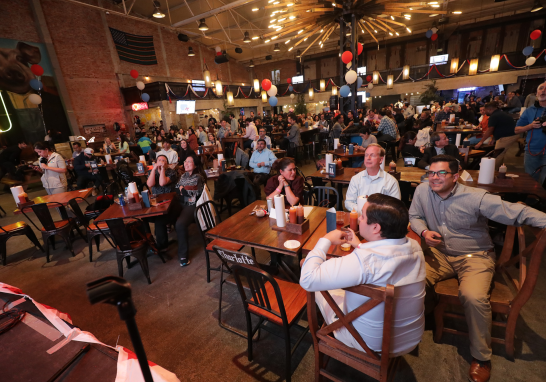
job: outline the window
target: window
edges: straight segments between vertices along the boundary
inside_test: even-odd
[[[271,74],[272,83],[275,84],[275,85],[280,83],[280,70],[273,70],[272,69]]]
[[[358,67],[357,70],[357,74],[360,75],[366,75],[366,67]]]
[[[204,92],[206,91],[205,85],[205,81],[203,80],[192,80],[192,86],[193,90],[197,92],[197,91]]]
[[[296,76],[292,77],[292,84],[299,84],[304,82],[304,80],[303,75],[298,75],[300,76]]]

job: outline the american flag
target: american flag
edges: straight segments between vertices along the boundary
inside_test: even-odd
[[[157,65],[157,60],[153,40],[153,36],[142,36],[126,33],[113,28],[109,28],[119,56],[120,60],[142,65]]]

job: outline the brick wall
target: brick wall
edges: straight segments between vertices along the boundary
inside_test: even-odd
[[[34,20],[32,10],[28,1],[26,0],[2,0],[0,7],[0,38],[15,39],[32,42],[40,42],[40,39],[34,25]]]
[[[255,78],[257,78],[261,81],[266,78],[271,79],[271,71],[276,70],[280,70],[281,83],[286,83],[286,79],[297,75],[296,68],[296,61],[292,60],[285,60],[281,61],[254,66],[254,72]]]

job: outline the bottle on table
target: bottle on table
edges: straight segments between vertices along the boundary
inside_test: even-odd
[[[297,222],[298,224],[302,224],[304,221],[304,210],[302,205],[300,203],[297,208]]]
[[[355,231],[355,233],[358,229],[358,214],[354,207],[350,214],[350,226],[351,230]]]

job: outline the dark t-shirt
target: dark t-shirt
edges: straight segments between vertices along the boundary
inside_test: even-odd
[[[515,135],[515,129],[516,123],[512,117],[508,114],[504,112],[497,108],[489,117],[488,126],[494,128],[493,135],[496,141],[501,138]]]
[[[152,188],[152,193],[155,195],[159,195],[174,192],[175,188],[176,181],[177,175],[175,170],[170,168],[165,168],[165,176],[170,179],[170,183],[164,186],[160,186],[159,183],[160,173],[157,171],[155,171],[155,184]]]
[[[292,191],[295,196],[299,198],[298,204],[303,202],[304,180],[302,176],[296,175],[293,181],[287,181],[289,184]],[[274,192],[279,185],[278,176],[273,176],[269,178],[264,188],[265,193],[267,196]],[[283,187],[281,194],[285,195]],[[285,203],[289,204],[287,199],[285,199]]]

